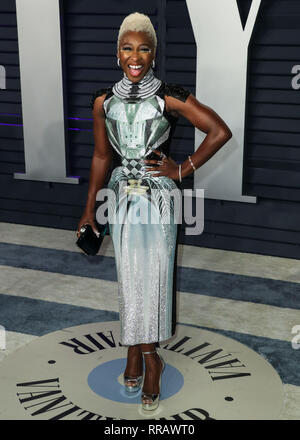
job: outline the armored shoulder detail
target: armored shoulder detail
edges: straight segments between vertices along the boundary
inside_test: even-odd
[[[112,93],[112,87],[107,87],[109,88],[103,88],[96,91],[92,96],[90,103],[90,106],[93,110],[95,100],[98,96],[102,96],[103,94],[107,94],[106,98],[108,98]]]
[[[184,88],[177,84],[170,84],[163,82],[162,85],[161,89],[159,91],[164,94],[178,99],[184,102],[185,102],[189,95],[190,95],[190,91]]]

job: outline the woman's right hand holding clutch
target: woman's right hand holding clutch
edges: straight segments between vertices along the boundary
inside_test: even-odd
[[[76,232],[77,237],[79,237],[81,233],[80,232],[80,228],[86,224],[90,224],[91,225],[94,232],[94,233],[98,234],[98,232],[94,219],[94,212],[92,211],[84,211],[84,212],[78,224]]]

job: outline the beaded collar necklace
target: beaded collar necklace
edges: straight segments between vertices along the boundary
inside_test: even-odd
[[[122,99],[143,99],[147,98],[151,96],[158,90],[161,85],[162,81],[155,77],[151,66],[146,74],[139,82],[135,83],[129,80],[127,76],[124,71],[123,78],[112,87],[113,94]]]

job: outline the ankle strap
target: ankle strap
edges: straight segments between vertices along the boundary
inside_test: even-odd
[[[142,354],[149,354],[156,353],[156,349],[155,351],[146,352],[142,352]]]

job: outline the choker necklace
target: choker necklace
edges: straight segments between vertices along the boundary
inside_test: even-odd
[[[158,90],[161,85],[162,81],[155,77],[151,66],[146,74],[139,82],[135,83],[129,80],[124,71],[123,79],[116,83],[115,84],[112,89],[113,93],[118,97],[122,99],[126,99],[130,98],[135,99],[143,99],[147,98],[151,96]]]

